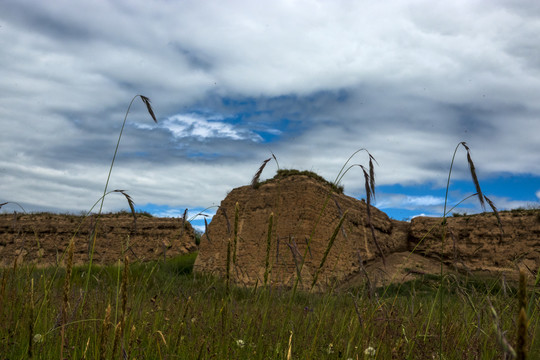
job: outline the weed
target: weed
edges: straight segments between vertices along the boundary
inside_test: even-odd
[[[344,187],[328,181],[321,176],[311,171],[302,171],[294,169],[278,169],[274,177],[258,184],[257,188],[262,185],[266,184],[275,180],[286,178],[292,176],[296,176],[300,175],[302,176],[306,176],[315,180],[328,186],[337,193],[342,194],[344,190]],[[269,159],[264,162],[269,160]]]

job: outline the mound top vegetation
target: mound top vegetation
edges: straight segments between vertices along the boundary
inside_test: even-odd
[[[315,180],[320,183],[331,188],[335,192],[339,194],[343,194],[345,188],[341,185],[338,185],[325,179],[325,178],[314,172],[305,170],[289,169],[278,169],[274,177],[266,180],[260,183],[259,186],[264,185],[271,182],[289,177],[296,176],[305,176]]]

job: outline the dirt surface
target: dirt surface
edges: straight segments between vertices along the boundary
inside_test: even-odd
[[[225,277],[227,273],[227,249],[230,243],[230,275],[233,282],[250,287],[263,284],[268,269],[267,282],[276,286],[292,287],[299,272],[302,280],[298,285],[302,290],[310,289],[315,276],[317,280],[314,290],[322,291],[331,287],[345,288],[370,282],[375,285],[406,281],[429,274],[439,274],[442,259],[444,271],[495,276],[502,274],[508,279],[516,278],[520,268],[529,274],[536,274],[540,266],[540,210],[500,212],[502,228],[492,213],[447,218],[446,237],[441,218],[418,217],[409,222],[392,220],[383,212],[371,206],[371,221],[376,239],[384,255],[384,261],[375,243],[368,220],[366,202],[330,191],[329,185],[304,175],[296,175],[266,182],[257,188],[246,186],[232,190],[222,202],[198,248],[195,243],[194,232],[189,223],[183,224],[182,219],[158,218],[138,215],[135,228],[131,214],[104,215],[99,222],[93,261],[99,264],[110,264],[122,258],[125,251],[132,259],[143,261],[166,258],[199,250],[194,270]],[[0,218],[0,266],[12,266],[13,262],[46,265],[62,264],[62,256],[70,240],[75,235],[75,263],[88,262],[91,245],[91,233],[97,220],[96,215],[87,218],[71,215],[33,214],[2,214]],[[329,243],[343,215],[344,219],[330,248]],[[269,248],[268,241],[269,217],[273,216]],[[236,204],[238,204],[237,221],[235,227]],[[300,265],[305,253],[305,264]]]
[[[360,284],[368,278],[380,285],[409,280],[422,275],[440,273],[442,258],[444,270],[497,275],[503,273],[509,278],[516,277],[520,268],[531,274],[537,272],[540,265],[540,210],[500,213],[503,234],[495,216],[490,213],[447,219],[447,232],[441,257],[441,250],[443,235],[442,218],[416,218],[409,222],[394,221],[376,208],[371,207],[371,218],[376,238],[384,255],[384,260],[375,244],[367,218],[366,203],[342,194],[331,193],[327,185],[307,176],[297,175],[267,182],[256,188],[245,186],[232,190],[223,201],[202,239],[198,257],[195,263],[195,271],[208,272],[225,277],[227,273],[228,246],[230,246],[230,276],[235,283],[248,286],[262,285],[269,269],[268,283],[288,287],[293,286],[298,273],[302,274],[299,288],[310,289],[314,278],[318,278],[315,290],[323,291],[336,284],[340,287]],[[329,241],[341,218],[346,213],[344,221],[329,251]],[[269,248],[268,233],[270,213],[274,215]],[[236,203],[238,207],[237,235],[235,237],[235,213]],[[306,257],[304,265],[299,265],[305,253]]]
[[[363,263],[375,260],[381,256],[375,244],[367,218],[366,203],[342,194],[331,193],[329,186],[307,176],[297,175],[265,183],[256,189],[249,186],[234,189],[223,201],[201,241],[199,256],[195,263],[195,271],[209,272],[226,277],[227,267],[227,248],[230,240],[232,249],[231,276],[236,283],[251,286],[264,283],[266,270],[272,268],[268,277],[269,283],[290,287],[294,285],[297,273],[301,273],[300,289],[310,289],[314,278],[318,277],[315,290],[324,290],[336,282],[342,282],[361,270]],[[371,220],[376,238],[383,252],[387,254],[407,250],[407,224],[389,219],[387,215],[375,208],[371,208]],[[341,219],[345,215],[343,226],[338,231],[332,247],[327,251],[329,242]],[[270,247],[268,252],[268,238],[269,216],[274,213]],[[238,202],[238,222],[236,246],[234,241],[235,207]],[[306,257],[305,264],[300,266],[305,253]],[[267,253],[269,263],[268,269],[266,264]]]
[[[540,265],[540,210],[499,212],[501,228],[494,213],[487,213],[467,216],[451,217],[447,219],[446,233],[444,247],[442,242],[444,231],[441,218],[420,217],[412,220],[409,229],[409,247],[419,254],[429,258],[439,259],[441,252],[444,263],[464,272],[480,272],[505,273],[515,276],[518,268],[530,273],[536,273]]]
[[[97,221],[97,216],[93,215],[85,219],[84,216],[44,214],[0,214],[0,267],[12,266],[16,258],[18,264],[54,265],[62,262],[62,258],[71,238],[75,240],[74,262],[78,264],[87,263],[92,246],[91,235]],[[98,223],[93,262],[99,264],[111,264],[122,258],[124,252],[133,260],[143,261],[167,258],[176,255],[196,251],[195,234],[190,224],[181,219],[148,217],[138,214],[136,224],[131,214],[103,214]]]

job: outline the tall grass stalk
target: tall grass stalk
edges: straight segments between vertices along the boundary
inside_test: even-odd
[[[272,213],[271,213],[268,221],[269,225],[268,225],[266,250],[265,263],[264,284],[265,288],[268,284],[268,279],[270,272],[270,257],[271,247],[272,231],[274,214]]]
[[[232,261],[233,265],[236,265],[237,259],[237,245],[238,241],[239,223],[239,204],[240,203],[236,202],[235,207],[234,228],[233,248],[232,249]]]
[[[102,212],[105,198],[107,194],[108,187],[112,172],[122,136],[129,112],[134,101],[138,96],[142,100],[146,107],[148,112],[155,123],[157,123],[157,120],[151,105],[150,99],[143,95],[135,95],[132,99],[126,111],[119,135],[117,141],[115,149],[107,177],[100,205],[96,222],[94,226],[94,230],[91,242],[91,248],[85,286],[84,295],[82,302],[82,307],[84,305],[90,279],[96,240],[98,226]],[[128,196],[122,190],[118,190],[126,195],[133,215],[135,219],[135,212],[133,206],[133,204]]]
[[[527,305],[527,278],[523,270],[521,270],[519,278],[518,301],[518,327],[516,344],[517,354],[517,360],[525,360],[527,357],[527,346],[528,328]]]
[[[447,213],[448,197],[453,166],[458,149],[461,145],[467,151],[467,160],[472,180],[477,192],[475,193],[483,210],[485,210],[485,200],[487,199],[488,203],[496,214],[501,230],[500,219],[497,210],[493,202],[485,197],[481,189],[476,172],[476,168],[472,159],[468,145],[464,142],[460,142],[456,147],[453,154],[448,175],[443,212],[443,222],[442,220],[443,229],[441,242],[440,265],[440,278],[438,295],[439,297],[439,359],[443,358],[442,340],[443,332],[443,314],[444,310],[443,303],[443,291],[442,293],[444,274],[444,266],[443,259],[444,249],[447,233]]]
[[[320,263],[316,271],[311,285],[311,289],[314,289],[313,288],[317,282],[319,274],[322,269],[323,268],[326,261],[328,255],[332,247],[345,219],[347,215],[348,211],[345,211],[334,230],[334,231],[329,240],[326,248]]]
[[[69,306],[69,295],[71,291],[71,278],[73,263],[74,244],[74,240],[72,238],[68,246],[68,257],[66,263],[66,275],[65,275],[63,292],[61,312],[61,349],[60,358],[63,359],[63,351],[65,346],[67,346],[65,339],[65,326],[68,321],[67,314]]]
[[[31,287],[29,303],[29,319],[28,324],[29,330],[28,328],[29,333],[28,342],[28,353],[27,351],[28,358],[32,358],[33,357],[33,353],[34,331],[34,280],[32,277],[31,282]]]
[[[102,324],[100,340],[99,351],[99,356],[100,360],[105,360],[107,357],[107,348],[108,332],[111,324],[110,322],[111,310],[111,306],[112,305],[108,304]]]

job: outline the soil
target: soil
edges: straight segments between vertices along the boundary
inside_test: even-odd
[[[195,234],[190,224],[177,218],[156,218],[138,214],[135,223],[132,214],[104,214],[98,219],[97,214],[86,217],[73,215],[39,214],[0,214],[0,267],[12,266],[16,259],[18,264],[35,264],[41,266],[63,264],[63,256],[71,239],[75,239],[74,264],[87,263],[92,249],[92,232],[95,227],[97,232],[94,248],[93,262],[97,264],[111,264],[128,255],[132,261],[144,261],[161,259],[196,251]]]
[[[270,180],[256,187],[244,186],[232,190],[223,201],[197,247],[192,226],[177,218],[156,218],[137,214],[136,226],[130,213],[102,215],[98,223],[93,262],[100,264],[112,264],[127,255],[132,259],[143,261],[162,259],[195,251],[199,251],[194,267],[195,271],[226,277],[228,266],[230,279],[238,285],[257,286],[265,283],[283,287],[293,287],[300,273],[299,289],[323,291],[331,287],[346,288],[370,282],[373,286],[406,281],[429,274],[439,274],[442,262],[444,271],[495,276],[503,275],[510,280],[516,278],[522,269],[533,278],[538,273],[540,265],[540,210],[500,212],[501,227],[493,213],[447,218],[445,227],[441,218],[418,217],[409,222],[392,220],[383,212],[371,206],[369,216],[366,202],[335,192],[328,184],[310,176],[298,174]],[[14,262],[41,265],[62,264],[64,252],[71,238],[75,241],[74,259],[76,264],[88,263],[92,245],[92,230],[98,220],[96,215],[85,218],[73,215],[33,214],[2,214],[0,218],[0,267],[12,266]],[[272,225],[269,237],[270,217]]]
[[[368,278],[381,285],[391,282],[407,281],[419,276],[440,273],[442,260],[444,271],[499,275],[504,273],[506,278],[517,278],[520,269],[534,277],[540,265],[540,210],[500,212],[501,228],[493,213],[447,218],[445,238],[441,218],[420,217],[407,222],[393,220],[380,210],[370,206],[370,217],[365,202],[335,192],[327,184],[309,176],[296,175],[285,177],[278,177],[257,187],[245,186],[232,190],[223,201],[201,241],[199,254],[195,263],[195,271],[212,273],[223,277],[227,277],[227,266],[231,280],[241,285],[254,286],[267,283],[288,287],[294,286],[299,273],[302,280],[298,285],[301,289],[323,291],[333,286],[344,287],[362,283]],[[331,238],[343,215],[343,223],[332,243]],[[268,238],[271,213],[273,215],[271,235]],[[305,253],[305,263],[301,265]]]

